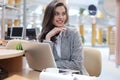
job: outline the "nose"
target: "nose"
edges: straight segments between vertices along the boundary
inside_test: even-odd
[[[63,15],[59,15],[59,18],[63,18]]]

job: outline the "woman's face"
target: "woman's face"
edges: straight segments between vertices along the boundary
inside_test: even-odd
[[[66,20],[67,16],[66,11],[64,7],[65,6],[60,6],[56,7],[54,16],[53,21],[53,25],[55,25],[57,27],[64,27],[64,24]]]

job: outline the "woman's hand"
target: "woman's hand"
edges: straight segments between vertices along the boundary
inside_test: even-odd
[[[61,32],[62,31],[66,30],[66,28],[65,27],[59,28],[61,27],[56,27],[52,29],[46,36],[46,40],[50,41],[51,37],[52,37]]]

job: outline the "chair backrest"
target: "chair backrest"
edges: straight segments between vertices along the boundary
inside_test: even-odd
[[[84,65],[90,76],[94,76],[98,77],[100,75],[101,71],[101,65],[102,61],[101,60],[101,54],[99,50],[95,48],[85,47],[84,48]]]
[[[7,44],[6,43],[6,48],[9,49],[16,49],[17,46],[20,42],[22,45],[23,42],[27,42],[27,40],[25,40],[13,39],[14,40],[9,40]]]

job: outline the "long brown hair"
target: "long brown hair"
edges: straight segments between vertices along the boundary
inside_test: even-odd
[[[61,6],[63,6],[64,7],[66,11],[66,15],[67,17],[65,23],[69,22],[68,21],[68,13],[67,8],[65,4],[56,0],[55,0],[50,3],[48,5],[45,10],[45,11],[42,23],[42,30],[40,36],[38,38],[41,43],[45,38],[48,32],[50,31],[55,27],[52,23],[55,13],[55,11],[56,7]],[[51,41],[55,42],[56,40],[56,36],[53,36],[51,39]]]

